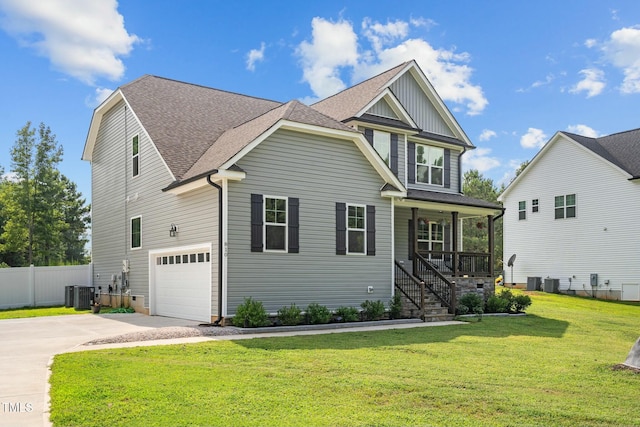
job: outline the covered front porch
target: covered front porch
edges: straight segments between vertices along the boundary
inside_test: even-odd
[[[462,294],[484,288],[486,284],[493,284],[494,275],[495,221],[502,213],[502,207],[497,204],[467,197],[459,194],[442,193],[417,190],[409,190],[407,198],[395,203],[394,217],[395,251],[395,284],[398,291],[426,317],[425,301],[433,297],[447,310],[450,315],[454,315],[458,299]],[[482,230],[484,249],[466,250],[464,246],[465,235],[474,231],[477,239],[478,230],[472,230],[471,226]]]

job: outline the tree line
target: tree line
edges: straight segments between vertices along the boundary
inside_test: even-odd
[[[63,149],[48,126],[41,123],[37,129],[32,127],[31,122],[27,122],[16,134],[16,139],[11,149],[11,163],[7,174],[0,164],[0,229],[0,267],[8,267],[83,264],[90,261],[86,252],[87,232],[90,222],[90,207],[77,189],[76,185],[58,170],[58,164],[62,161]]]

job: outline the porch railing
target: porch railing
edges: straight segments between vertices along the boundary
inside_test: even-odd
[[[425,285],[441,302],[445,306],[446,306],[451,314],[455,314],[456,302],[456,295],[455,284],[451,282],[436,268],[431,263],[431,261],[416,253],[415,255],[414,274],[418,279],[425,283]]]
[[[443,275],[457,277],[461,276],[482,277],[491,277],[493,273],[491,267],[491,263],[490,254],[486,253],[456,252],[448,251],[420,251],[419,253],[424,260]]]
[[[395,286],[405,297],[421,311],[421,316],[424,312],[425,304],[425,283],[421,281],[412,275],[397,261],[395,261]]]

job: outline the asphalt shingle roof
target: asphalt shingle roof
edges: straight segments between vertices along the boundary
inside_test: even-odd
[[[281,105],[279,102],[252,97],[154,76],[147,75],[121,87],[123,95],[139,119],[177,180],[181,180],[186,173],[217,139],[229,129],[255,118]]]
[[[634,177],[640,177],[640,129],[636,129],[597,138],[592,138],[566,132],[561,132],[608,161],[623,169]]]

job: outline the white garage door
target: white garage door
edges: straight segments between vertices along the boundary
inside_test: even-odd
[[[159,315],[207,322],[211,322],[211,270],[210,253],[208,248],[185,250],[166,253],[158,253],[153,255],[154,273],[153,277],[155,314]]]

